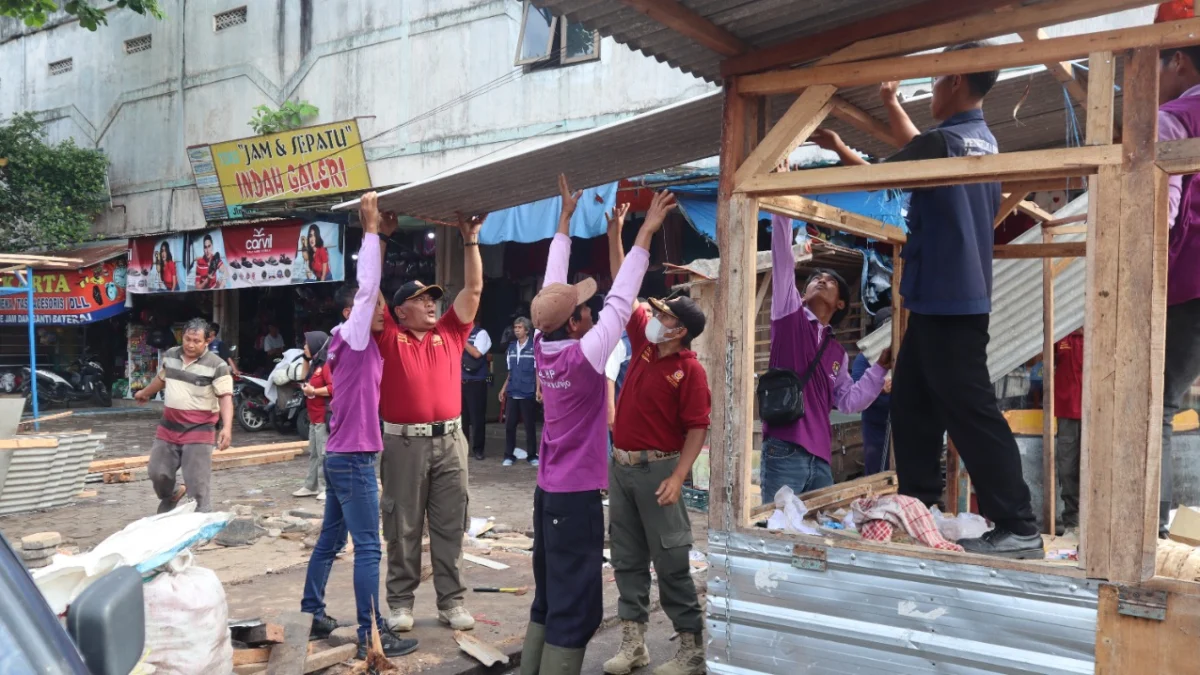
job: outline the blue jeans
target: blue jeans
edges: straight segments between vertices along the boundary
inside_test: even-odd
[[[801,446],[790,442],[774,438],[766,438],[763,443],[760,467],[760,485],[762,489],[762,500],[764,504],[773,503],[779,489],[787,485],[798,495],[810,491],[834,485],[830,463],[811,454]]]
[[[301,606],[301,610],[318,618],[325,616],[325,589],[336,554],[344,545],[348,531],[354,546],[354,562],[353,581],[357,610],[359,644],[365,644],[370,635],[372,612],[381,628],[385,625],[379,613],[380,565],[381,558],[379,493],[375,467],[376,453],[357,453],[327,453],[324,467],[327,495],[322,529],[309,561]]]

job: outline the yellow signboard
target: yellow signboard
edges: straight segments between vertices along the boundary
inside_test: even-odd
[[[371,185],[356,120],[350,120],[206,146],[194,146],[188,149],[206,220],[224,220],[241,216],[241,205],[370,189]]]

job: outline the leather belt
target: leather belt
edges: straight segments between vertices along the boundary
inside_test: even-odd
[[[669,460],[679,458],[680,452],[666,452],[657,450],[627,451],[615,448],[614,447],[612,455],[613,460],[618,464],[629,466],[637,466],[654,462]]]
[[[455,419],[427,424],[396,424],[383,422],[383,430],[385,434],[406,437],[440,437],[454,433],[461,429],[461,418],[453,418]]]

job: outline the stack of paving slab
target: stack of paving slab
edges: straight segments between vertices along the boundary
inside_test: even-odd
[[[38,569],[49,566],[53,561],[53,557],[62,541],[60,533],[55,532],[43,532],[26,536],[21,539],[20,555],[26,567],[31,570]]]

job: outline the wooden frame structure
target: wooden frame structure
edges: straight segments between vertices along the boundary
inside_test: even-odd
[[[829,51],[814,54],[799,43],[748,53],[736,52],[726,61],[717,234],[721,263],[716,315],[709,332],[724,362],[709,373],[714,399],[711,465],[712,490],[709,509],[711,529],[809,546],[832,546],[1097,580],[1115,585],[1102,594],[1096,672],[1184,672],[1195,667],[1193,639],[1200,626],[1200,585],[1154,577],[1158,516],[1168,228],[1165,192],[1169,175],[1200,172],[1200,139],[1157,144],[1158,50],[1200,44],[1200,18],[1061,38],[1047,38],[1039,29],[1067,19],[1085,18],[1148,3],[1051,1],[896,34],[854,34],[861,42],[839,45],[831,35],[812,40]],[[803,194],[876,188],[918,188],[968,182],[1003,182],[1008,196],[1003,214],[1020,207],[1045,225],[1043,244],[996,246],[996,258],[1042,258],[1044,286],[1045,354],[1053,355],[1053,281],[1059,269],[1052,258],[1087,255],[1082,491],[1082,536],[1079,567],[1050,567],[1040,562],[1015,562],[928,550],[899,553],[892,547],[848,539],[776,534],[748,527],[753,391],[753,314],[745,310],[756,305],[754,230],[760,208],[807,218],[804,209],[816,215]],[[1087,87],[1071,86],[1072,95],[1087,97],[1087,138],[1082,147],[773,174],[773,168],[838,108],[838,86],[1068,61],[1086,57],[1090,63]],[[1059,222],[1023,200],[1039,183],[1086,179],[1091,198],[1085,226],[1074,219]],[[1164,592],[1170,626],[1156,630],[1110,612],[1118,591]],[[1012,30],[1028,32],[1029,42],[907,57],[914,51],[1003,34]],[[903,246],[902,232],[827,216],[821,225]],[[798,92],[798,97],[776,125],[765,130],[760,115],[762,96]],[[1113,95],[1117,61],[1124,60],[1123,123],[1116,143]],[[1047,409],[1044,433],[1046,479],[1053,495],[1052,407]],[[898,350],[906,319],[895,295],[893,347]],[[1056,235],[1086,232],[1086,242],[1055,242]],[[767,70],[825,56],[812,67]],[[1054,500],[1050,499],[1046,521],[1053,528]],[[896,255],[895,289],[904,270]],[[860,119],[862,127],[880,128],[883,123]],[[696,25],[676,19],[685,35]]]

